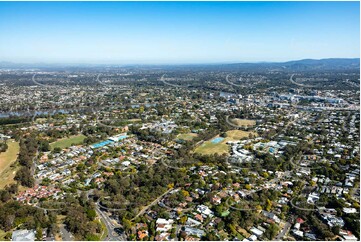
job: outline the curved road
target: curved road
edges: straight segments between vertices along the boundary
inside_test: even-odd
[[[120,228],[119,226],[114,226],[114,225],[108,216],[101,211],[97,202],[96,205],[95,209],[100,218],[101,218],[106,226],[107,230],[108,230],[108,234],[105,240],[110,241],[125,241],[126,239],[126,237],[124,233],[122,235],[118,235],[113,229]]]

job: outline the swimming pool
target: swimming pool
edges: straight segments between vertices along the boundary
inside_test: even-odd
[[[215,144],[222,142],[224,139],[223,137],[216,137],[218,138],[214,138],[211,142]]]
[[[113,142],[112,140],[107,140],[91,145],[92,148],[97,148],[102,147]]]
[[[92,148],[99,148],[114,142],[114,140],[110,139],[104,141],[91,145]],[[118,136],[117,138],[117,142],[118,141],[122,140],[128,137],[127,135],[121,135],[123,136]]]
[[[119,142],[121,140],[122,140],[128,137],[126,136],[128,135],[124,135],[117,137]]]

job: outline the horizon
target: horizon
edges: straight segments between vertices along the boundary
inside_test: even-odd
[[[228,65],[237,64],[275,64],[279,63],[279,64],[291,62],[295,62],[311,60],[313,61],[334,60],[353,60],[357,59],[360,60],[360,57],[351,58],[347,58],[337,57],[336,58],[330,57],[315,59],[311,58],[297,59],[293,59],[282,61],[257,61],[249,62],[245,61],[231,62],[214,62],[192,63],[173,63],[169,64],[163,63],[149,63],[145,64],[139,63],[72,63],[50,62],[21,62],[1,61],[0,59],[0,64],[27,65],[46,65],[55,66],[60,65],[77,66],[86,65],[99,66],[106,65],[111,66],[115,65],[128,66],[137,66],[135,65],[144,66],[176,66],[191,65],[189,66],[196,65],[225,65],[230,64]]]
[[[162,65],[213,64],[279,62],[307,59],[360,58],[360,2],[354,2],[0,2],[0,32],[3,36],[0,40],[0,61],[19,63],[73,64],[100,65]]]

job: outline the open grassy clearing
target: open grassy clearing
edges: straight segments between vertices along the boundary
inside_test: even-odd
[[[55,149],[53,148],[58,147],[62,149],[69,147],[73,144],[82,144],[82,143],[86,137],[86,136],[83,135],[81,134],[79,135],[71,136],[68,138],[63,138],[56,141],[50,144],[51,149]]]
[[[256,135],[256,133],[252,132],[245,131],[239,130],[232,130],[225,132],[227,133],[226,142],[229,141],[237,141],[241,139],[242,138],[246,137],[248,138],[250,133],[251,134]]]
[[[14,140],[11,139],[7,141],[8,148],[5,152],[1,152],[0,155],[0,173],[8,167],[15,161],[19,152],[19,143],[14,141]]]
[[[213,143],[212,141],[220,136],[218,135],[207,141],[206,141],[195,149],[195,152],[198,153],[205,155],[216,154],[228,154],[229,152],[229,147],[227,144],[228,141],[237,141],[245,137],[249,137],[249,134],[251,133],[255,136],[255,133],[239,130],[231,130],[226,132],[228,136],[218,143]]]
[[[212,141],[207,141],[202,144],[203,145],[198,146],[195,150],[196,153],[199,153],[204,155],[217,154],[215,153],[220,154],[227,153],[228,151],[228,147],[225,143],[221,142],[216,144],[211,142]],[[214,138],[216,138],[215,136]]]
[[[101,235],[100,236],[100,240],[103,241],[104,241],[108,234],[108,231],[106,226],[104,222],[99,218],[98,219],[99,223],[101,223],[102,231]]]
[[[7,233],[8,232],[6,232],[2,230],[0,230],[0,241],[5,241],[5,237]]]
[[[230,122],[234,123],[235,125],[242,126],[253,126],[257,123],[256,122],[255,120],[243,119],[233,118],[235,119],[230,119]]]
[[[0,189],[6,186],[7,185],[15,182],[13,179],[16,173],[17,168],[13,166],[10,166],[16,161],[19,151],[19,143],[14,141],[14,140],[9,139],[7,143],[8,144],[8,148],[6,152],[4,152],[0,153]]]
[[[49,119],[45,118],[37,118],[36,121],[36,123],[44,123]]]
[[[129,122],[141,122],[142,120],[138,118],[139,119],[136,118],[134,119],[128,119]]]
[[[179,139],[187,141],[193,140],[194,138],[198,136],[198,134],[192,133],[186,133],[184,134],[179,134],[177,137],[177,139]]]

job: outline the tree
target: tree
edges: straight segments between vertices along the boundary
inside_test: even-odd
[[[171,231],[171,235],[169,236],[173,239],[177,238],[176,237],[176,228],[172,228]]]
[[[187,216],[184,216],[180,218],[180,222],[181,224],[185,224],[187,220]]]
[[[267,229],[265,232],[265,236],[270,240],[272,240],[277,234],[279,229],[278,226],[274,223],[272,223]]]
[[[96,211],[93,209],[88,209],[87,211],[87,215],[89,219],[93,221],[95,219],[96,215]]]
[[[42,241],[42,228],[38,227],[36,231],[36,238],[38,241]]]
[[[228,228],[233,236],[236,236],[237,234],[237,232],[233,224],[228,224],[228,226],[227,224]]]
[[[328,226],[320,221],[316,217],[312,215],[311,217],[310,215],[310,221],[311,223],[322,237],[325,238],[330,238],[334,236],[334,234],[329,230]]]
[[[16,180],[20,181],[21,185],[28,187],[33,187],[35,182],[34,178],[32,177],[30,169],[26,167],[21,167],[17,172],[14,178]]]
[[[266,207],[266,211],[269,211],[267,212],[271,211],[272,206],[272,202],[268,199],[267,199],[266,203],[267,201]]]
[[[132,222],[124,217],[123,216],[122,222],[123,226],[125,230],[125,231],[129,232],[131,230],[132,226]]]
[[[267,172],[263,172],[261,175],[265,178],[267,179],[269,177],[269,173]]]
[[[333,228],[332,226],[332,231],[335,235],[339,235],[340,231],[340,226],[334,226]]]
[[[219,230],[223,230],[225,225],[226,224],[222,221],[220,221],[217,225],[217,229]]]
[[[44,152],[49,151],[50,151],[50,146],[48,141],[46,140],[41,140],[39,146],[40,150]]]
[[[8,185],[5,187],[5,191],[6,189],[9,193],[13,194],[16,194],[18,191],[18,184],[15,183],[15,184]]]
[[[4,190],[0,190],[0,201],[5,202],[9,201],[11,199],[11,195],[8,191]]]

